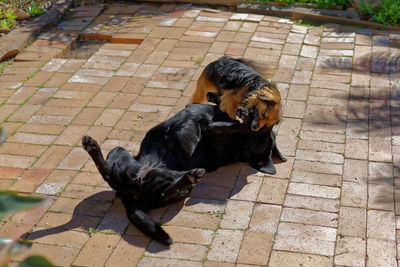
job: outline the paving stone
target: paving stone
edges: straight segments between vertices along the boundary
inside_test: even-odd
[[[345,161],[344,168],[343,179],[347,181],[356,182],[361,182],[366,183],[368,178],[368,162],[363,160],[358,160],[346,159]],[[372,164],[370,168],[374,168]]]
[[[325,226],[336,227],[338,218],[337,214],[319,211],[315,211],[293,208],[286,208],[286,207],[282,209],[281,220],[289,222],[293,222],[305,224],[312,224],[316,225]]]
[[[294,195],[288,194],[285,199],[284,206],[288,207],[304,209],[309,209],[318,211],[337,212],[339,211],[340,204],[339,200],[322,198],[309,197],[305,196]]]
[[[302,253],[297,253],[282,251],[273,250],[271,256],[270,263],[269,261],[269,266],[273,267],[284,266],[302,266],[306,267],[319,266],[332,266],[332,258],[320,255],[314,255]]]
[[[396,266],[396,250],[394,241],[377,239],[367,239],[367,257],[368,259],[367,266]]]
[[[334,252],[335,242],[334,242],[336,235],[336,229],[332,228],[316,226],[309,226],[298,224],[294,224],[282,223],[279,225],[278,232],[279,233],[276,237],[275,242],[273,249],[283,250],[297,252],[302,251],[300,252],[310,253],[329,256],[333,256]]]
[[[365,239],[361,238],[351,237],[344,237],[342,238],[338,238],[336,246],[335,255],[335,264],[339,265],[360,266],[365,266],[366,243]]]
[[[34,232],[31,233],[28,237],[28,239],[35,238],[35,242],[44,244],[61,246],[66,247],[75,248],[79,249],[84,245],[89,238],[87,234],[75,231],[61,232],[57,230],[52,229],[48,229],[40,227],[37,227]],[[43,230],[48,234],[37,238],[35,233],[40,231]]]
[[[208,252],[207,259],[212,260],[230,262],[235,262],[240,248],[240,243],[243,238],[243,232],[236,230],[229,230],[219,229],[216,233],[216,235],[212,242],[210,251]]]
[[[345,206],[356,207],[361,207],[365,208],[367,205],[367,184],[366,184],[362,182],[351,182],[343,181],[342,185],[342,189],[341,204]]]
[[[202,266],[202,262],[197,262],[189,260],[183,260],[169,259],[159,258],[145,257],[140,260],[140,261],[138,265],[143,267],[145,266],[149,266],[162,267],[166,266],[170,267],[177,266],[188,267],[195,266],[193,267],[198,267]]]
[[[348,158],[363,159],[367,159],[368,157],[368,143],[366,140],[362,140],[346,138],[346,149],[345,156]]]
[[[261,186],[262,182],[262,178],[254,175],[240,175],[237,179],[236,183],[232,191],[231,195],[231,199],[240,200],[255,201],[257,198],[257,194]]]
[[[52,263],[58,266],[71,266],[72,262],[79,252],[79,249],[75,248],[64,247],[44,244],[37,243],[33,243],[32,247],[28,250],[27,254],[14,256],[13,255],[12,260],[22,261],[26,258],[30,256],[40,256],[44,257]]]
[[[347,236],[365,238],[366,226],[366,212],[365,208],[359,208],[345,207],[341,206],[339,214],[339,218],[338,233]]]
[[[65,158],[60,164],[57,169],[77,170],[79,170],[87,160],[89,156],[86,151],[85,151],[80,148],[73,148],[72,150]]]
[[[344,162],[344,158],[342,155],[334,153],[328,152],[323,152],[308,150],[297,149],[296,154],[296,159],[303,160],[314,161],[318,161],[332,163],[341,164]]]
[[[174,241],[175,242],[180,242],[197,244],[206,245],[210,245],[213,238],[213,236],[214,232],[210,230],[198,229],[185,227],[171,226],[165,226],[164,229],[170,236]]]
[[[296,183],[289,183],[288,192],[289,193],[293,194],[309,196],[322,197],[334,199],[338,198],[340,194],[340,189],[336,187],[323,186],[319,185],[308,184]]]
[[[251,218],[249,230],[256,232],[275,233],[278,224],[279,218],[282,208],[281,206],[264,204],[257,204],[254,209],[253,214]]]
[[[145,249],[149,242],[149,238],[145,237],[125,235],[124,237],[120,239],[114,250],[110,256],[107,260],[105,266],[114,266],[122,264],[123,265],[130,265],[134,264],[135,265],[140,261],[141,257],[145,250]]]
[[[369,210],[367,214],[367,236],[370,240],[370,238],[380,239],[395,240],[396,233],[395,226],[395,216],[393,212],[381,211],[373,210]]]
[[[114,248],[116,247],[117,243],[120,239],[120,235],[108,235],[100,233],[96,233],[98,234],[93,235],[80,252],[78,256],[75,260],[73,264],[76,265],[88,265],[94,266],[103,265],[111,254]]]
[[[197,261],[201,261],[206,255],[207,247],[201,245],[193,244],[178,243],[174,243],[168,248],[170,249],[165,249],[166,247],[157,242],[153,242],[146,248],[145,255],[151,257],[158,257],[175,259],[179,259]]]
[[[220,227],[226,229],[247,229],[253,212],[254,204],[251,202],[243,201],[229,200],[229,201],[225,209],[226,214],[224,214],[222,221],[221,219]]]
[[[273,234],[269,233],[251,232],[246,232],[239,252],[237,262],[245,264],[255,264],[264,265],[268,263],[268,256],[269,256],[272,244]]]
[[[318,53],[318,47],[314,46],[303,45],[300,55],[304,57],[311,58],[316,58]]]
[[[186,226],[190,225],[192,227],[201,228],[205,229],[216,230],[218,225],[220,221],[220,218],[211,215],[206,213],[194,213],[182,210],[183,211],[171,210],[165,214],[163,218],[163,222],[167,224],[173,226]]]
[[[49,175],[51,171],[47,170],[35,169],[31,168],[20,177],[10,188],[10,190],[21,192],[23,192],[32,193],[41,182]]]
[[[264,179],[257,198],[257,201],[262,203],[279,204],[283,204],[284,198],[288,183],[288,180],[284,179],[277,179],[265,177]]]

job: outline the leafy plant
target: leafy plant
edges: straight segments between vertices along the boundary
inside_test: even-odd
[[[9,191],[5,192],[0,192],[0,219],[9,213],[21,210],[28,209],[32,208],[38,205],[42,202],[42,198],[25,197],[19,196],[14,192]]]
[[[1,218],[10,213],[26,209],[32,208],[38,205],[42,202],[42,199],[38,198],[17,196],[17,193],[9,191],[0,191],[0,218]],[[2,266],[6,265],[11,255],[18,254],[26,251],[32,246],[31,242],[23,240],[19,240],[16,238],[12,239],[8,238],[0,238],[0,265]],[[53,267],[55,266],[41,256],[30,256],[18,265],[24,267],[29,267],[33,266],[38,267]],[[3,141],[1,137],[5,132],[4,129],[0,129],[0,145]]]
[[[17,16],[15,14],[14,10],[10,9],[8,10],[3,10],[3,18],[0,22],[0,27],[3,28],[9,28],[16,24],[17,23],[16,20]]]
[[[9,28],[13,26],[13,24],[12,24],[6,19],[2,19],[0,22],[0,27],[3,28]]]
[[[18,267],[55,267],[54,265],[44,258],[40,256],[30,256],[22,262],[20,263]]]
[[[284,5],[291,5],[295,3],[310,4],[315,4],[320,8],[327,8],[335,6],[340,6],[347,7],[351,5],[352,1],[353,0],[259,0],[259,2],[265,2],[263,3],[274,2],[278,2]]]
[[[7,20],[11,21],[15,21],[17,17],[14,11],[15,10],[10,9],[6,11],[4,9],[4,15]]]
[[[28,14],[32,17],[35,17],[41,15],[45,13],[45,9],[44,11],[40,6],[40,5],[39,1],[36,2],[32,1],[30,6],[29,6],[25,9]]]
[[[91,226],[88,230],[88,233],[87,233],[89,237],[92,237],[95,233],[99,231],[97,228],[92,228]]]
[[[359,7],[359,13],[365,18],[381,24],[388,25],[398,25],[400,22],[400,0],[383,0],[374,6],[372,2],[365,3],[365,1],[361,0]]]
[[[222,219],[223,217],[226,213],[225,211],[213,211],[213,217],[218,217]]]

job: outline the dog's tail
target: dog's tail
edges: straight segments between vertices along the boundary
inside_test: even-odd
[[[251,67],[259,73],[262,74],[265,79],[270,79],[273,77],[279,66],[277,65],[268,65],[267,63],[259,61],[244,59],[240,59],[243,63]]]
[[[140,208],[138,204],[131,196],[123,194],[117,194],[118,197],[120,197],[126,209],[126,211],[129,221],[135,226],[142,232],[151,238],[165,245],[169,245],[173,242],[169,235],[163,230],[161,226],[142,210]]]

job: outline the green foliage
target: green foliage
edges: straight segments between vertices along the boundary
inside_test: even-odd
[[[20,267],[55,267],[55,266],[43,257],[39,256],[30,256],[18,265]]]
[[[15,212],[20,210],[32,208],[38,205],[43,201],[39,198],[17,196],[16,192],[4,191],[0,191],[0,218],[5,216],[7,214]],[[32,245],[30,241],[5,238],[0,237],[0,262],[3,264],[7,262],[11,254],[12,255],[23,253],[30,249]],[[30,256],[18,265],[20,267],[56,267],[43,257],[39,256]],[[3,133],[5,134],[4,128],[0,128],[0,145],[2,141],[1,137]]]
[[[11,21],[15,21],[17,17],[14,11],[15,10],[10,9],[6,11],[4,9],[4,15],[6,19]]]
[[[41,203],[42,199],[41,198],[27,197],[18,196],[15,192],[7,191],[2,191],[4,192],[0,192],[0,218],[1,218],[10,213],[16,212],[17,211],[31,208],[35,207]]]
[[[13,26],[7,19],[2,19],[0,22],[0,27],[3,28],[9,28]]]
[[[89,237],[92,237],[95,233],[99,231],[97,228],[92,228],[91,226],[88,230],[88,233],[87,233]]]
[[[35,17],[44,14],[45,12],[40,6],[40,5],[39,1],[36,2],[32,1],[30,6],[29,6],[25,9],[28,14],[32,17]]]
[[[4,10],[2,11],[3,15],[3,19],[1,19],[0,23],[0,27],[3,28],[9,28],[13,26],[17,23],[16,20],[17,15],[16,17],[14,10],[10,9],[8,11]]]
[[[213,211],[213,217],[218,217],[223,218],[224,214],[225,216],[225,211]]]
[[[18,254],[23,253],[30,249],[32,245],[32,242],[24,240],[20,240],[16,242],[13,239],[0,237],[0,249],[2,249],[7,246],[10,246],[9,251],[10,254],[14,255]]]
[[[311,4],[315,4],[320,8],[326,8],[336,6],[342,6],[347,7],[351,5],[352,0],[259,0],[259,2],[265,2],[263,3],[273,2],[277,2],[281,3],[285,5],[290,5],[296,3]]]
[[[373,5],[372,2],[365,3],[364,0],[360,0],[359,12],[364,18],[369,19],[375,22],[386,25],[398,25],[400,22],[400,0],[383,0],[378,3],[379,4]]]

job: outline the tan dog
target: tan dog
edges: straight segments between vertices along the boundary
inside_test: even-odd
[[[253,62],[240,59],[236,59],[226,56],[224,56],[206,66],[198,80],[196,89],[190,101],[192,103],[207,103],[207,93],[216,93],[219,97],[218,103],[220,109],[228,114],[232,119],[236,119],[236,111],[239,106],[243,107],[249,110],[254,110],[259,114],[254,119],[251,125],[252,130],[257,131],[265,126],[271,126],[280,121],[282,105],[280,93],[274,84],[270,82],[266,79],[267,73],[276,70],[276,67],[262,68]],[[263,69],[264,76],[260,73]]]

